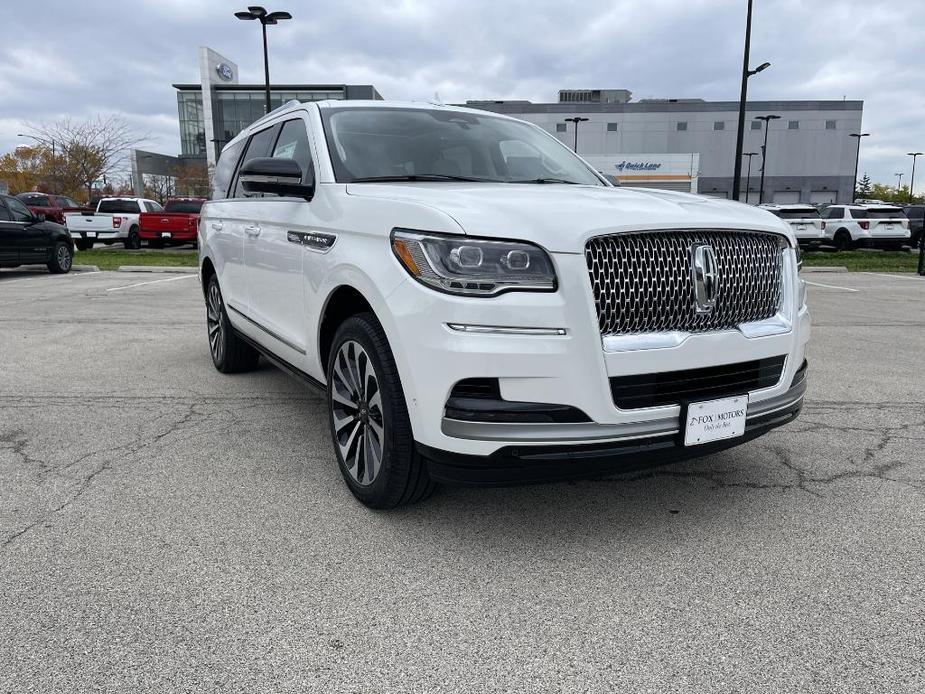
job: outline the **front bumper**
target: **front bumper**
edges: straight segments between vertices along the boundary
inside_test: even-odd
[[[693,334],[665,333],[602,341],[584,254],[553,254],[560,283],[556,293],[511,293],[485,300],[439,294],[408,279],[387,296],[389,310],[379,312],[397,363],[415,438],[423,451],[490,459],[508,448],[557,448],[566,451],[588,447],[622,445],[630,439],[671,438],[678,429],[681,407],[675,404],[629,409],[616,407],[610,388],[610,378],[701,368],[784,356],[784,367],[776,385],[749,391],[749,416],[772,414],[771,409],[795,404],[789,388],[802,364],[811,329],[807,307],[797,305],[800,285],[793,251],[785,255],[782,309],[779,322],[757,328]],[[578,409],[590,421],[555,424],[538,424],[464,421],[446,417],[445,407],[455,383],[472,378],[498,379],[502,400],[521,403],[548,403]],[[565,330],[565,334],[502,334],[457,332],[449,325],[528,327]]]

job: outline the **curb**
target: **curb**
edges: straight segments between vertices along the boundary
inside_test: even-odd
[[[71,270],[77,272],[99,272],[98,266],[92,265],[72,265]]]
[[[172,266],[132,266],[127,265],[118,267],[118,272],[149,273],[162,273],[185,274],[195,274],[199,271],[197,267]]]
[[[803,273],[847,273],[848,271],[847,267],[843,266],[811,266],[809,267],[805,266],[801,269]]]

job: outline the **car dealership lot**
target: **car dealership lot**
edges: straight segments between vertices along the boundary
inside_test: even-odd
[[[909,275],[807,273],[814,319],[808,401],[798,422],[713,458],[596,481],[502,489],[443,489],[423,504],[391,513],[370,512],[352,499],[336,467],[321,398],[268,365],[253,373],[225,377],[211,368],[201,295],[195,276],[101,272],[58,276],[1,271],[0,281],[0,690],[5,691],[436,691],[922,691],[925,644],[925,376],[925,279]]]

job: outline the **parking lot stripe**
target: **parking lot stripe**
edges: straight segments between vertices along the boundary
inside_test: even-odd
[[[143,282],[127,285],[109,288],[105,291],[109,292],[122,290],[132,288],[148,285],[159,283],[163,283],[185,279],[195,278],[198,275],[192,274],[181,275],[181,276],[155,280]]]
[[[819,287],[829,288],[851,292],[858,292],[861,291],[857,289],[839,286],[817,283],[806,280],[803,281],[808,285]]]
[[[925,281],[925,277],[916,276],[908,276],[904,274],[891,274],[883,273],[865,272],[861,274],[872,275],[880,277],[887,277],[893,279],[898,279],[916,281]]]

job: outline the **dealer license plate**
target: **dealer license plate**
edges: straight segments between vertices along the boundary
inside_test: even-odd
[[[692,403],[687,407],[684,446],[693,446],[720,440],[738,437],[744,435],[748,401],[748,396],[744,396]]]

